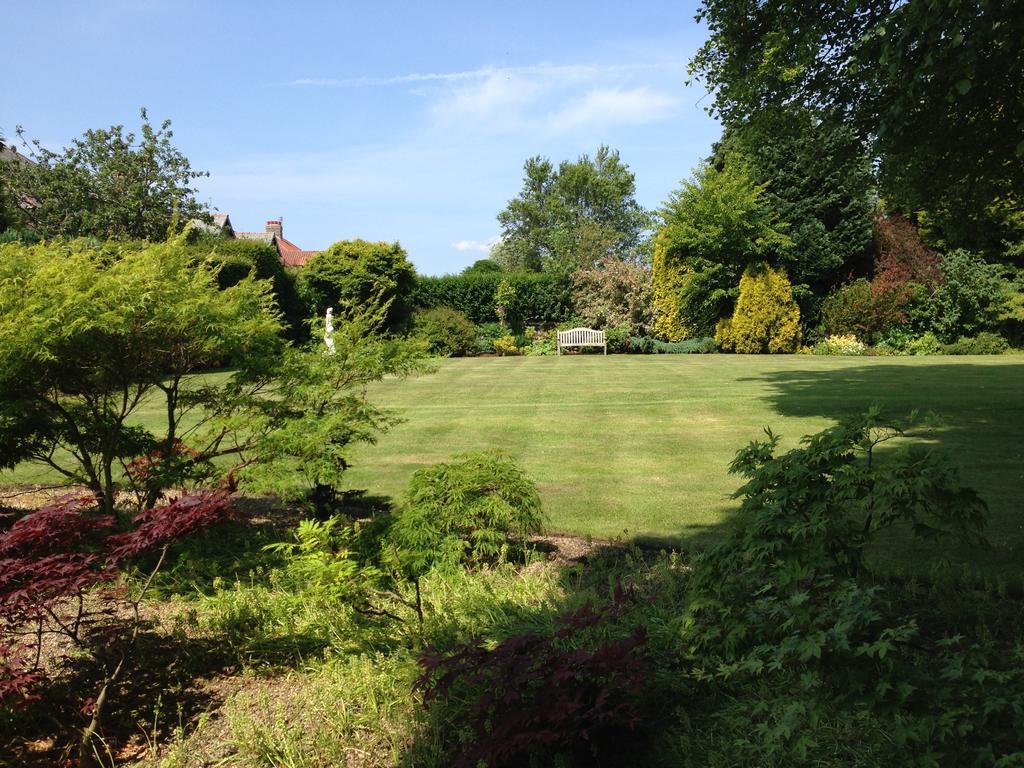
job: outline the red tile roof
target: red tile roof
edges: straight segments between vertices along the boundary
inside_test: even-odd
[[[280,234],[282,222],[278,220],[268,220],[266,229],[262,232],[234,232],[234,236],[241,239],[256,240],[274,244],[281,262],[285,267],[299,267],[303,266],[320,251],[304,250],[285,238]]]
[[[280,259],[285,266],[291,266],[298,267],[303,266],[319,251],[304,250],[281,236],[275,238]]]
[[[320,251],[304,250],[279,252],[282,264],[288,267],[300,267],[305,265],[311,258],[319,253]]]

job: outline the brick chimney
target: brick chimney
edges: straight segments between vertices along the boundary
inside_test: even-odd
[[[283,239],[283,222],[280,218],[276,220],[268,220],[266,223],[265,232],[274,234],[278,238]]]

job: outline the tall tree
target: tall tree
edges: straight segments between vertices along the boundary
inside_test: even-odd
[[[209,174],[193,170],[189,161],[171,142],[173,136],[168,119],[155,129],[142,109],[140,133],[126,132],[123,125],[89,131],[58,153],[42,147],[38,139],[28,143],[20,126],[17,131],[33,162],[0,161],[0,187],[6,194],[31,200],[31,204],[21,207],[21,222],[45,238],[91,236],[103,239],[147,239],[153,241],[165,239],[173,224],[207,216],[207,207],[196,199],[195,180]]]
[[[812,322],[817,315],[817,300],[852,273],[863,274],[871,267],[872,222],[877,203],[875,183],[867,148],[848,125],[835,126],[820,120],[811,111],[797,107],[765,110],[744,123],[728,129],[716,152],[716,162],[729,162],[729,154],[738,152],[747,160],[754,183],[764,185],[764,199],[789,226],[792,247],[780,255],[779,264],[786,269],[806,322]]]
[[[523,186],[518,196],[512,199],[498,217],[503,236],[499,253],[493,257],[508,264],[528,269],[558,269],[568,272],[609,255],[608,250],[626,254],[645,247],[652,218],[635,200],[635,177],[616,151],[602,145],[593,158],[584,154],[576,162],[564,161],[556,169],[548,158],[532,157],[525,162]],[[594,236],[595,231],[606,233],[599,237]]]
[[[1006,240],[1020,239],[1024,159],[1024,17],[1019,2],[940,0],[855,0],[838,4],[811,0],[704,0],[697,16],[709,26],[710,37],[691,63],[691,70],[715,91],[714,111],[728,127],[743,124],[768,109],[796,104],[809,108],[832,125],[850,124],[860,139],[870,142],[879,164],[884,196],[892,203],[909,211],[924,211],[936,237],[949,243],[998,252]]]
[[[778,264],[793,245],[786,232],[788,228],[765,198],[765,186],[753,184],[749,170],[735,154],[731,161],[720,168],[705,163],[670,196],[661,211],[662,225],[658,232],[653,269],[656,318],[655,327],[659,335],[673,340],[687,336],[711,336],[719,319],[730,313],[739,290],[740,275],[750,263],[762,261]]]

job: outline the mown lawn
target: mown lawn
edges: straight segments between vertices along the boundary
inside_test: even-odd
[[[359,450],[349,485],[377,495],[399,495],[416,469],[465,451],[497,447],[517,457],[538,483],[553,529],[605,537],[639,537],[684,546],[703,545],[720,536],[737,504],[730,496],[740,482],[726,470],[736,450],[771,426],[786,445],[876,403],[888,414],[904,416],[912,409],[938,414],[943,423],[931,438],[954,455],[967,482],[977,488],[992,507],[991,551],[960,553],[999,570],[1010,568],[1024,574],[1024,513],[1018,498],[1024,485],[1024,357],[834,358],[803,356],[662,355],[656,356],[582,356],[442,360],[436,373],[408,380],[386,382],[373,389],[371,398],[394,409],[405,421],[372,445]],[[24,465],[0,476],[0,482],[52,481],[53,473]],[[898,539],[887,553],[896,560],[915,555]],[[162,415],[156,403],[142,412],[142,421],[157,421]]]
[[[540,485],[543,501],[554,529],[595,535],[666,539],[675,545],[702,545],[718,537],[738,504],[729,497],[740,482],[726,470],[736,450],[770,427],[791,447],[801,437],[878,403],[886,414],[905,416],[913,409],[937,414],[942,422],[931,438],[953,454],[967,482],[979,490],[992,507],[991,551],[961,554],[999,569],[1020,569],[1024,556],[1024,514],[1018,499],[1024,484],[1024,357],[830,358],[803,356],[583,356],[443,360],[435,375],[381,384],[372,395],[407,419],[373,446],[361,450],[350,483],[376,494],[397,495],[416,469],[463,451],[498,447],[518,458]],[[887,550],[890,558],[915,557],[901,540]]]

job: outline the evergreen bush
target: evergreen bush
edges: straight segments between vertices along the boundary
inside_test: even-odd
[[[321,316],[328,307],[334,307],[336,314],[340,314],[343,307],[362,308],[378,304],[387,307],[383,328],[391,332],[399,332],[407,328],[412,312],[411,294],[415,279],[415,270],[400,243],[372,242],[357,240],[337,242],[313,257],[300,271],[298,281],[299,292],[313,312]]]
[[[449,308],[439,307],[434,309],[419,312],[414,315],[414,328],[416,336],[425,341],[429,353],[449,357],[472,355],[478,351],[477,331],[464,313]]]
[[[961,337],[957,342],[945,346],[944,353],[950,355],[995,355],[1002,354],[1009,349],[1009,345],[1005,339],[998,334],[990,332],[983,332],[974,337]]]
[[[768,353],[795,352],[799,345],[800,337],[800,311],[793,297],[792,288],[783,270],[776,270],[764,263],[749,265],[740,280],[739,297],[731,320],[721,321],[716,331],[715,340],[724,348],[743,353]]]

